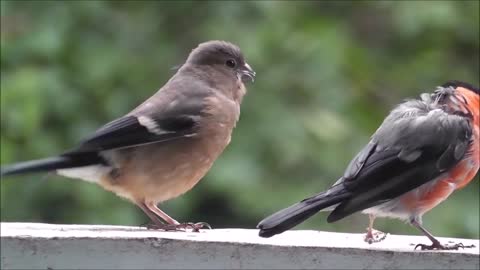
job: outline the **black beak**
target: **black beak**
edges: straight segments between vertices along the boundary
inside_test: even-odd
[[[244,66],[239,69],[239,71],[242,81],[244,82],[247,80],[254,82],[255,77],[256,73],[250,66],[248,63],[245,63]]]

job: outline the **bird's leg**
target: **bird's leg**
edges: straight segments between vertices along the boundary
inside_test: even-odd
[[[172,225],[179,225],[179,222],[174,219],[158,208],[156,204],[149,202],[151,203],[146,203],[146,206],[148,209],[159,217],[163,219],[167,224]]]
[[[461,243],[458,243],[451,246],[443,245],[429,232],[424,228],[423,228],[421,224],[418,220],[414,219],[410,221],[411,224],[418,229],[426,236],[432,241],[432,245],[418,244],[415,246],[414,250],[415,250],[419,247],[423,250],[457,250],[460,248],[471,248],[475,247],[475,245],[465,246]]]
[[[155,203],[150,202],[148,203],[142,203],[146,209],[150,214],[146,214],[154,221],[153,225],[149,226],[149,228],[154,229],[158,229],[168,231],[183,231],[187,229],[192,229],[193,232],[199,232],[200,229],[205,228],[211,228],[209,224],[202,222],[194,223],[188,222],[190,223],[180,223],[174,219],[158,208]],[[157,221],[159,217],[164,220],[167,224],[160,223],[156,222],[150,215],[154,215]]]
[[[385,233],[374,229],[373,226],[375,218],[375,217],[373,214],[369,214],[369,225],[367,229],[367,232],[365,236],[364,241],[370,244],[380,242],[384,240],[386,238],[387,234]]]
[[[184,223],[180,223],[166,214],[166,213],[160,210],[154,203],[149,203],[151,204],[148,204],[153,212],[159,216],[163,219],[169,224],[168,227],[173,228],[170,230],[179,230],[192,229],[193,232],[199,232],[200,229],[205,228],[211,229],[211,227],[208,223],[204,222],[200,222],[194,223],[190,222]]]
[[[154,224],[152,225],[147,225],[148,228],[150,228],[153,226],[157,227],[161,227],[165,225],[163,221],[153,212],[148,208],[146,204],[142,202],[143,203],[137,203],[137,204],[142,211],[151,219]]]

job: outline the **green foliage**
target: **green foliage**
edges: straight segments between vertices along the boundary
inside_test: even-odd
[[[174,73],[173,67],[182,63],[192,48],[201,42],[212,39],[224,39],[238,44],[257,73],[257,81],[247,87],[249,91],[244,101],[241,116],[230,145],[199,185],[185,195],[161,205],[162,209],[180,221],[207,221],[214,227],[254,227],[261,218],[329,186],[340,176],[350,160],[367,141],[393,105],[408,97],[415,97],[451,79],[459,79],[479,85],[479,1],[473,1],[291,1],[49,1],[1,1],[1,164],[53,155],[71,147],[101,125],[127,112],[153,93]],[[135,206],[96,186],[84,182],[53,176],[30,175],[1,181],[1,221],[141,225],[148,219]],[[479,192],[478,179],[425,216],[425,225],[438,236],[479,237]],[[363,232],[368,219],[360,214],[333,224],[326,224],[325,214],[321,213],[296,228],[357,232]],[[401,222],[378,219],[376,227],[389,233],[419,233]]]

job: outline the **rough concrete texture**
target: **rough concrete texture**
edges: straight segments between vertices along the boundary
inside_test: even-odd
[[[248,229],[226,229],[204,230],[198,233],[190,232],[168,232],[154,231],[139,227],[75,225],[58,225],[31,223],[1,223],[1,269],[189,269],[480,269],[479,240],[440,238],[443,244],[449,241],[461,242],[465,245],[475,245],[475,248],[452,251],[413,251],[413,244],[422,243],[429,244],[427,237],[413,236],[388,235],[383,242],[370,245],[363,241],[363,234],[352,234],[312,231],[292,230],[268,239],[257,237],[258,230]]]

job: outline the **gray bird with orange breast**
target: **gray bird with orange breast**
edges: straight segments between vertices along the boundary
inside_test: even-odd
[[[112,192],[131,201],[140,207],[154,223],[154,228],[165,229],[191,228],[197,230],[206,224],[179,223],[158,208],[157,204],[181,195],[191,189],[208,171],[230,141],[232,132],[239,118],[242,99],[246,92],[244,81],[254,79],[255,73],[246,62],[241,51],[236,45],[223,41],[210,41],[201,44],[191,52],[186,62],[168,82],[155,94],[128,114],[109,123],[99,129],[75,148],[55,157],[9,165],[1,169],[1,176],[25,173],[55,171],[61,175],[93,182]]]
[[[372,136],[370,141],[351,161],[341,178],[334,183],[330,188],[274,213],[262,220],[257,226],[261,237],[270,237],[281,233],[294,227],[321,211],[331,211],[326,222],[335,222],[357,212],[368,214],[370,219],[365,240],[370,243],[381,241],[386,235],[380,237],[374,232],[373,223],[376,217],[385,217],[396,218],[407,221],[430,239],[431,245],[419,244],[415,247],[424,250],[443,250],[467,247],[460,243],[449,245],[443,244],[422,226],[422,216],[446,199],[456,190],[464,187],[476,177],[480,167],[480,89],[466,82],[456,81],[449,81],[440,86],[432,93],[422,93],[419,98],[406,101],[395,107]]]

